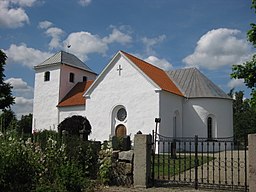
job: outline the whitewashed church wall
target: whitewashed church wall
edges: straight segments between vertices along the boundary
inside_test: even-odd
[[[175,133],[175,136],[180,137],[182,136],[182,107],[183,97],[172,94],[168,92],[162,91],[160,93],[160,113],[161,121],[159,129],[159,133],[164,136],[166,136],[173,137]],[[176,112],[180,113],[179,114],[176,119],[176,130],[174,130],[174,117]]]
[[[58,104],[59,92],[60,70],[60,66],[53,66],[45,68],[39,69],[36,70],[35,79],[34,93],[33,114],[33,129],[37,130],[41,130],[45,129],[50,130],[57,130],[58,120],[58,111],[56,107],[54,107]],[[46,71],[50,71],[50,81],[44,81],[44,76]]]
[[[207,118],[210,116],[214,117],[213,133],[213,137],[228,137],[233,136],[233,117],[232,100],[225,99],[211,98],[195,98],[189,99],[184,101],[183,115],[184,119],[183,120],[183,126],[184,130],[183,132],[185,137],[190,136],[194,136],[196,133],[200,137],[207,137]]]
[[[105,75],[101,81],[93,91],[90,96],[86,101],[86,115],[92,126],[92,133],[90,137],[91,139],[102,140],[108,140],[110,136],[115,134],[115,121],[112,115],[112,111],[116,106],[121,105],[125,107],[127,112],[127,119],[123,123],[127,129],[127,134],[132,136],[140,130],[141,132],[146,134],[151,133],[154,128],[154,118],[159,116],[159,98],[158,93],[154,92],[156,88],[150,83],[129,63],[125,59],[121,57],[114,66],[108,68],[109,72]],[[121,65],[121,72],[117,71],[118,66]]]
[[[75,106],[65,107],[59,107],[59,123],[61,123],[65,118],[70,117],[74,115],[86,116],[85,115],[85,106],[83,105],[79,106]]]
[[[60,86],[60,96],[59,101],[61,101],[64,97],[78,82],[82,82],[83,80],[83,76],[86,76],[88,80],[94,80],[96,77],[96,75],[92,73],[76,68],[68,66],[69,65],[61,65],[61,69]],[[74,82],[70,82],[69,79],[70,73],[74,73],[75,74],[74,78]]]

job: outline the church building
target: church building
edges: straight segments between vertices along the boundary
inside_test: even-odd
[[[217,86],[205,76],[197,68],[187,68],[168,71],[165,71],[134,56],[122,51],[117,52],[116,54],[99,75],[94,72],[73,54],[61,51],[40,64],[35,66],[35,81],[33,115],[33,129],[38,131],[46,129],[51,130],[57,130],[57,125],[67,117],[74,115],[79,115],[86,116],[90,122],[92,127],[92,133],[89,138],[95,140],[106,140],[115,135],[119,136],[130,135],[131,137],[139,131],[145,134],[150,134],[155,128],[155,118],[161,118],[158,131],[161,135],[175,137],[192,137],[195,135],[208,138],[227,137],[233,136],[233,114],[232,99],[227,95]]]

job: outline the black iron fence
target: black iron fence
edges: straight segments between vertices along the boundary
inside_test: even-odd
[[[248,191],[247,172],[247,146],[246,139],[242,142],[235,140],[231,137],[227,138],[217,138],[213,139],[201,138],[197,136],[189,138],[175,138],[162,136],[153,132],[152,165],[152,179],[154,185],[176,185],[180,186],[189,185],[197,189],[202,187],[206,188],[225,189],[236,191]]]

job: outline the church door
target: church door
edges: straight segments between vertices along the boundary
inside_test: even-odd
[[[117,126],[115,131],[115,135],[118,137],[122,137],[126,136],[126,127],[123,125],[121,124]]]

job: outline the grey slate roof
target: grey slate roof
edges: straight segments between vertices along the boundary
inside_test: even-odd
[[[176,85],[186,97],[190,98],[201,97],[207,97],[222,98],[231,99],[230,97],[211,81],[198,70],[199,69],[193,68],[187,68],[183,69],[180,69],[168,71],[166,72],[171,79],[173,80]]]
[[[70,53],[64,52],[66,51],[60,51],[40,64],[35,66],[35,68],[39,68],[44,66],[56,64],[64,64],[78,68],[94,73],[90,68],[74,55]]]

